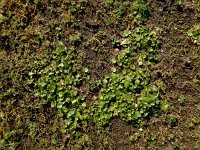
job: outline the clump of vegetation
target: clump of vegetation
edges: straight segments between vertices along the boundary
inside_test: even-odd
[[[193,38],[196,42],[200,42],[200,25],[197,25],[195,26],[189,30],[188,29],[187,35]]]
[[[35,84],[35,95],[43,99],[45,103],[50,102],[52,107],[56,108],[60,117],[64,117],[66,122],[66,128],[63,129],[64,133],[67,129],[71,133],[75,134],[82,125],[86,125],[89,118],[100,127],[104,127],[109,125],[113,117],[119,117],[124,121],[136,126],[144,125],[149,114],[152,114],[157,111],[160,104],[158,88],[154,86],[149,85],[150,79],[150,68],[157,59],[157,52],[159,45],[155,32],[149,32],[145,27],[139,27],[132,31],[125,31],[123,37],[126,42],[120,42],[123,47],[122,53],[118,55],[117,59],[113,62],[115,66],[120,68],[121,73],[116,73],[116,67],[112,68],[113,73],[105,77],[100,83],[101,88],[98,100],[90,104],[88,111],[86,108],[86,103],[84,100],[84,96],[79,95],[79,87],[89,76],[87,75],[88,69],[84,68],[81,73],[76,69],[75,57],[72,51],[70,51],[63,45],[58,46],[56,50],[53,53],[52,60],[49,65],[37,73],[41,77]],[[30,80],[34,81],[34,73],[30,71]]]
[[[41,98],[46,103],[50,103],[52,108],[56,108],[59,116],[65,118],[65,127],[64,125],[61,131],[65,133],[67,128],[70,133],[76,134],[75,133],[82,124],[86,124],[86,118],[88,117],[88,113],[86,108],[86,104],[84,101],[84,97],[79,95],[79,91],[78,87],[80,86],[84,79],[84,74],[80,74],[77,69],[76,66],[73,52],[66,49],[65,45],[59,45],[56,50],[52,52],[52,60],[50,64],[40,71],[35,74],[41,76],[39,80],[35,84],[35,95]],[[30,72],[30,79],[34,79],[35,72]]]
[[[144,0],[135,0],[131,6],[130,9],[131,9],[131,13],[130,15],[134,16],[136,19],[137,20],[141,22],[143,22],[147,20],[150,15],[150,9],[146,1]]]
[[[178,120],[175,116],[171,115],[170,115],[168,116],[167,116],[166,120],[167,124],[171,127],[173,127],[177,126],[178,122]]]
[[[94,110],[94,120],[100,128],[110,124],[110,120],[114,117],[119,117],[124,121],[130,123],[135,126],[140,126],[145,124],[146,119],[150,113],[153,113],[159,107],[160,103],[158,89],[154,86],[149,85],[150,77],[149,70],[152,65],[157,58],[156,53],[159,45],[159,41],[158,41],[154,32],[149,32],[145,27],[139,27],[132,31],[124,31],[124,38],[121,43],[124,48],[120,54],[119,54],[117,59],[113,58],[113,62],[116,66],[120,67],[121,73],[115,73],[117,69],[112,68],[113,73],[109,76],[109,75],[103,79],[102,89],[100,91],[99,100],[95,103]]]

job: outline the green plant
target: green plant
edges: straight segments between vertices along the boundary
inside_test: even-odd
[[[169,110],[169,106],[170,106],[167,102],[163,101],[161,101],[161,110],[164,112],[168,112]]]
[[[36,6],[39,2],[39,0],[34,0],[35,1],[33,1],[35,5],[36,3]]]
[[[175,4],[176,6],[178,11],[182,11],[183,10],[182,5],[183,1],[182,3],[182,0],[175,0]]]
[[[150,15],[150,9],[146,1],[144,0],[135,0],[131,6],[131,16],[134,16],[138,21],[143,22],[147,20]]]
[[[135,133],[135,134],[130,136],[129,138],[130,142],[135,142],[141,137],[140,133]]]
[[[37,123],[33,122],[30,122],[28,126],[29,130],[29,134],[33,139],[35,135],[36,134],[36,130],[38,126]]]
[[[182,0],[175,0],[175,5],[181,5],[182,4]]]
[[[168,116],[167,116],[166,120],[167,124],[171,127],[173,127],[177,126],[178,122],[178,120],[175,116],[171,115],[170,115]]]
[[[65,118],[65,124],[62,129],[62,132],[66,132],[66,128],[70,133],[79,134],[75,131],[81,126],[81,124],[85,125],[88,115],[86,107],[86,103],[84,101],[84,97],[79,95],[79,91],[78,87],[84,79],[84,75],[79,73],[77,69],[72,51],[67,50],[65,46],[61,44],[57,48],[53,53],[52,59],[51,63],[39,72],[40,78],[35,84],[35,95],[41,98],[46,103],[50,103],[52,107],[56,108],[59,116]],[[87,73],[86,69],[84,72]]]
[[[97,81],[89,88],[94,91],[99,89],[100,93],[97,100],[87,105],[86,106],[85,97],[79,94],[79,88],[88,78],[88,67],[78,71],[75,59],[75,55],[73,51],[69,50],[62,44],[58,46],[56,50],[52,52],[51,62],[43,69],[38,72],[34,71],[30,72],[30,77],[31,83],[35,81],[33,76],[36,74],[41,77],[35,83],[35,95],[41,98],[46,103],[50,103],[52,107],[56,108],[59,116],[64,118],[65,122],[61,130],[64,134],[67,131],[72,134],[79,135],[78,130],[82,128],[82,126],[87,125],[87,121],[90,119],[100,128],[102,128],[109,125],[112,118],[115,117],[119,117],[124,121],[130,123],[134,126],[141,126],[146,124],[146,120],[150,114],[157,114],[160,106],[161,105],[159,97],[159,90],[156,86],[150,85],[150,70],[157,59],[157,51],[159,47],[159,42],[154,31],[150,32],[144,27],[139,27],[132,31],[126,30],[123,35],[123,39],[117,40],[117,43],[123,47],[122,53],[118,55],[117,59],[112,59],[114,67],[112,69],[112,74],[106,76],[103,80]],[[118,74],[116,67],[122,71]]]
[[[24,131],[21,129],[17,129],[19,130],[14,130],[5,132],[2,139],[0,139],[0,149],[6,148],[7,149],[15,149],[16,147],[19,143],[15,142],[12,142],[12,138],[13,140],[17,135],[22,133]]]
[[[109,7],[112,7],[114,4],[115,0],[106,0],[105,4]]]
[[[184,104],[186,99],[182,94],[178,99],[178,101],[180,104]]]
[[[123,17],[126,13],[126,7],[122,5],[120,5],[118,9],[115,10],[115,12],[119,17]]]
[[[151,133],[149,136],[148,141],[152,144],[156,144],[156,143],[158,139],[158,134],[156,133]]]
[[[77,33],[69,36],[69,40],[72,45],[76,46],[80,45],[81,41],[81,33]]]
[[[200,25],[197,25],[195,26],[189,30],[187,31],[187,35],[191,37],[195,40],[197,41],[195,42],[200,42]]]
[[[159,94],[158,90],[155,86],[149,85],[150,77],[149,69],[154,63],[157,59],[156,55],[159,43],[154,32],[148,32],[146,28],[142,27],[138,27],[133,31],[125,31],[124,36],[125,39],[121,40],[121,44],[124,48],[116,60],[113,57],[112,61],[115,65],[121,68],[121,73],[115,73],[117,68],[112,68],[112,74],[105,77],[102,82],[102,87],[100,91],[99,100],[94,103],[91,111],[93,111],[94,122],[101,128],[109,125],[112,118],[117,117],[121,118],[124,121],[130,123],[135,126],[140,126],[146,124],[146,119],[150,114],[155,113],[159,106],[160,105]]]
[[[8,19],[6,17],[1,14],[0,15],[0,22],[1,24],[4,20]]]

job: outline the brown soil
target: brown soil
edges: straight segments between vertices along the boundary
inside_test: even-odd
[[[98,131],[92,126],[84,130],[83,136],[79,139],[74,139],[69,141],[69,137],[60,133],[60,128],[63,124],[63,120],[57,117],[55,110],[46,105],[42,105],[40,101],[34,97],[32,92],[24,86],[24,80],[27,76],[27,72],[24,72],[23,67],[29,60],[23,60],[26,51],[30,49],[29,53],[35,53],[46,56],[55,48],[55,44],[58,39],[62,41],[67,45],[74,48],[78,55],[81,55],[78,61],[80,67],[88,67],[93,80],[100,79],[110,72],[111,63],[110,59],[116,55],[112,46],[112,41],[113,37],[120,37],[120,32],[128,28],[133,28],[137,25],[126,17],[124,21],[115,15],[108,12],[103,0],[86,2],[73,14],[75,25],[73,23],[65,24],[62,21],[63,17],[58,17],[64,11],[68,11],[68,6],[77,1],[67,2],[66,8],[62,8],[60,1],[43,1],[43,6],[33,7],[30,5],[24,5],[24,2],[19,0],[15,1],[10,0],[6,0],[7,4],[2,10],[4,15],[8,12],[12,12],[12,16],[16,15],[25,19],[24,24],[21,25],[17,23],[12,26],[12,22],[7,21],[8,29],[6,32],[0,27],[0,45],[1,53],[0,60],[1,77],[0,84],[0,92],[4,92],[11,87],[16,91],[4,99],[0,103],[0,114],[8,114],[6,123],[0,123],[0,139],[3,138],[5,131],[23,129],[22,133],[17,133],[10,139],[15,143],[14,149],[58,149],[59,146],[62,149],[109,149],[114,150],[143,149],[174,150],[178,149],[189,150],[200,148],[200,47],[199,43],[195,43],[185,32],[196,24],[200,24],[199,6],[197,3],[187,0],[182,1],[181,9],[174,5],[174,1],[149,0],[149,4],[152,10],[150,19],[144,24],[151,30],[158,29],[163,29],[160,35],[161,46],[159,56],[159,61],[152,71],[152,84],[157,84],[164,83],[164,87],[160,92],[161,99],[170,104],[170,111],[161,115],[156,118],[150,118],[147,128],[141,129],[134,128],[116,118],[111,122],[111,127],[102,132]],[[70,45],[68,35],[76,35],[81,32],[81,40],[84,42],[77,46]],[[37,123],[37,128],[34,132],[34,138],[29,134],[30,130],[30,123]],[[171,124],[166,120],[171,117],[175,120],[174,124]],[[185,97],[185,102],[181,103],[177,100],[181,97]],[[49,44],[40,42],[40,38],[51,43]],[[52,137],[55,137],[57,144],[52,144]],[[87,86],[83,88],[83,92],[88,92]],[[93,94],[89,94],[88,98],[94,98]],[[19,39],[24,36],[27,36],[23,41]],[[11,78],[14,73],[17,78]],[[56,27],[61,27],[61,29],[56,30]],[[34,4],[31,0],[28,4]],[[41,33],[42,37],[38,37]],[[17,64],[19,60],[21,64]]]

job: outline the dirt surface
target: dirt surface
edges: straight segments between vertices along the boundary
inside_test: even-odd
[[[99,131],[92,125],[83,130],[83,135],[79,138],[70,139],[67,135],[61,133],[60,129],[63,124],[63,119],[56,116],[56,110],[52,108],[47,104],[43,105],[39,99],[34,97],[33,89],[32,85],[27,87],[25,81],[30,70],[23,68],[30,68],[30,64],[34,62],[37,58],[44,58],[47,62],[51,60],[48,56],[59,40],[73,49],[79,56],[77,60],[79,68],[88,67],[92,80],[102,79],[105,75],[109,73],[112,66],[111,59],[117,55],[116,48],[120,50],[120,47],[113,47],[112,42],[113,38],[121,38],[121,32],[128,28],[133,29],[139,25],[127,17],[119,17],[113,13],[105,4],[103,0],[95,1],[89,1],[81,3],[74,1],[65,2],[57,1],[42,1],[40,5],[36,5],[32,2],[6,0],[6,5],[1,6],[0,14],[2,14],[8,18],[5,24],[0,23],[0,86],[0,93],[6,93],[8,89],[12,89],[9,94],[0,97],[0,140],[5,138],[8,142],[6,147],[2,147],[2,149],[37,149],[102,149],[121,150],[136,149],[134,150],[143,149],[174,150],[178,149],[183,150],[196,150],[200,149],[200,44],[187,36],[186,32],[195,25],[200,24],[199,6],[198,1],[183,0],[180,6],[175,5],[174,1],[149,0],[148,3],[151,9],[151,15],[148,20],[143,24],[151,30],[157,30],[159,33],[159,38],[161,45],[159,55],[159,60],[152,70],[152,76],[151,83],[163,87],[160,92],[161,99],[169,104],[169,111],[158,116],[150,118],[148,124],[145,128],[135,128],[130,125],[123,122],[116,118],[112,120],[111,126],[104,131]],[[69,35],[77,36],[79,40],[75,41],[75,47],[70,40]],[[88,93],[88,100],[96,99],[96,93]],[[83,93],[87,93],[89,90],[87,85],[82,87]],[[69,16],[62,15],[65,11],[69,12],[69,7],[71,12]],[[112,8],[114,10],[119,6],[121,1],[116,1],[120,3]],[[35,58],[29,58],[29,54],[34,54]],[[77,5],[78,10],[74,11],[73,7]],[[125,6],[130,6],[128,2]]]

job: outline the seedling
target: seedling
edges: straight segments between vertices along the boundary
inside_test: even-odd
[[[194,42],[200,42],[200,25],[197,25],[195,26],[189,30],[188,29],[187,35],[193,38],[194,40]]]
[[[178,99],[178,101],[180,104],[184,104],[186,99],[185,98],[182,94]]]
[[[178,122],[178,119],[175,117],[171,115],[170,115],[168,116],[167,116],[166,120],[167,124],[171,127],[173,127],[177,126]]]
[[[135,0],[132,5],[131,8],[131,10],[132,14],[130,14],[136,18],[136,20],[138,20],[139,22],[143,22],[147,20],[150,15],[150,8],[148,6],[146,1],[144,0]]]

